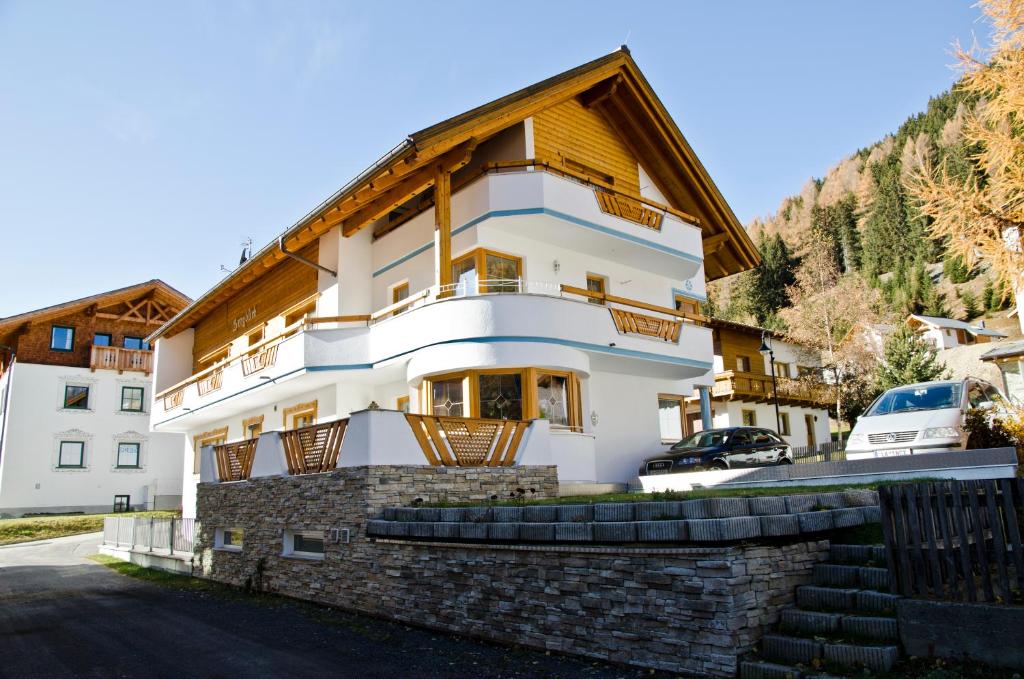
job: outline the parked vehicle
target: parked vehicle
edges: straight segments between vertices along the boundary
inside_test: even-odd
[[[698,432],[674,444],[667,453],[645,460],[639,471],[640,476],[670,473],[754,467],[778,464],[793,464],[793,455],[791,447],[775,433],[766,429],[750,427],[732,427]]]
[[[962,380],[926,382],[892,388],[879,396],[858,420],[847,442],[847,460],[963,450],[967,443],[967,434],[963,428],[965,413],[970,408],[995,409],[1004,398],[994,386],[978,378],[967,378]]]

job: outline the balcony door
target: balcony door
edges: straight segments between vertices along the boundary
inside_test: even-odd
[[[479,281],[479,293],[500,293],[517,292],[519,288],[519,280],[522,274],[522,258],[481,248],[479,248],[454,260],[452,266],[452,279],[456,286],[456,294],[476,294]]]

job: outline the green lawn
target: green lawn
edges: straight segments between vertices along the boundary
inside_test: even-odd
[[[108,516],[131,517],[149,517],[164,518],[177,517],[179,513],[170,511],[154,511],[113,514],[45,516],[14,519],[0,519],[0,545],[11,544],[100,531],[103,527],[103,519]]]

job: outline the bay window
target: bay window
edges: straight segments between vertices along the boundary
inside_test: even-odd
[[[479,293],[498,293],[517,292],[519,288],[519,280],[522,275],[522,258],[481,248],[478,248],[455,259],[452,264],[452,280],[458,287],[458,294],[475,294],[479,282]]]

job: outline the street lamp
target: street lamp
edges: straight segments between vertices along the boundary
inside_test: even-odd
[[[777,429],[775,431],[781,435],[781,425],[777,392],[777,388],[776,375],[774,367],[774,353],[769,342],[770,337],[767,330],[762,331],[761,345],[759,351],[762,355],[769,358],[770,362],[770,370],[772,378],[773,392],[773,399],[776,417]]]

